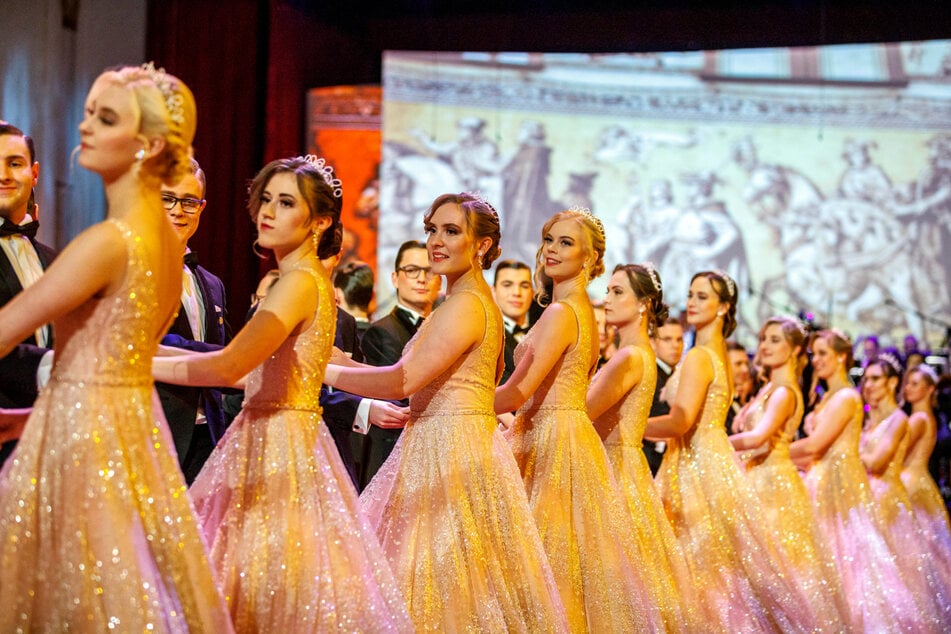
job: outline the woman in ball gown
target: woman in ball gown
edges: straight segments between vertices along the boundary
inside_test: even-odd
[[[665,387],[671,409],[668,414],[649,418],[645,436],[669,442],[656,480],[668,515],[685,554],[710,629],[723,632],[756,631],[813,631],[821,627],[807,600],[769,547],[760,506],[737,464],[725,428],[725,417],[734,393],[727,358],[725,338],[734,331],[737,295],[735,283],[725,272],[705,271],[693,275],[687,299],[687,322],[695,328],[695,347],[690,350]]]
[[[862,389],[868,408],[865,426],[860,443],[860,456],[867,470],[872,494],[885,521],[886,537],[890,542],[907,585],[911,588],[921,607],[920,619],[935,626],[951,623],[951,564],[942,553],[932,551],[926,534],[915,518],[910,497],[901,479],[901,473],[910,441],[908,417],[898,405],[896,398],[903,369],[896,357],[889,353],[882,353],[866,367],[862,380]]]
[[[41,278],[0,310],[0,349],[3,355],[40,325],[52,320],[55,331],[54,365],[48,385],[41,391],[16,450],[0,474],[0,631],[81,631],[228,632],[232,626],[216,588],[168,431],[154,393],[149,363],[180,302],[181,262],[169,257],[178,244],[160,200],[161,182],[177,182],[188,170],[196,119],[194,98],[182,82],[150,65],[107,70],[95,80],[86,99],[77,162],[102,178],[107,202],[107,219],[83,231],[66,247]]]
[[[633,563],[642,567],[652,605],[657,607],[663,619],[663,628],[671,632],[698,631],[702,625],[685,559],[667,518],[642,447],[643,437],[655,390],[657,367],[649,336],[667,319],[668,307],[664,302],[660,276],[650,263],[618,265],[610,278],[604,304],[606,323],[618,330],[618,347],[608,362],[599,369],[588,388],[587,409],[597,431],[602,438],[617,481],[623,492],[634,527],[632,538],[636,551]]]
[[[410,631],[412,627],[399,592],[332,439],[321,418],[319,400],[322,378],[333,347],[336,308],[330,278],[318,258],[330,256],[341,209],[342,187],[323,160],[310,156],[275,160],[264,167],[251,182],[248,208],[258,230],[258,244],[274,253],[280,275],[245,326],[226,347],[216,352],[183,354],[175,348],[153,362],[155,379],[170,383],[192,385],[236,385],[247,375],[243,407],[189,489],[211,552],[218,583],[238,632]]]
[[[600,223],[588,210],[568,210],[554,214],[542,228],[543,245],[538,250],[535,276],[537,289],[550,288],[550,303],[515,351],[516,366],[508,381],[496,390],[495,411],[500,414],[518,410],[511,431],[511,445],[525,484],[535,520],[558,583],[572,632],[639,632],[662,629],[663,619],[660,607],[651,603],[643,570],[631,563],[637,549],[629,538],[635,531],[602,443],[586,412],[586,390],[600,353],[593,309],[585,287],[603,272],[604,234]]]
[[[425,321],[408,344],[399,363],[386,367],[362,366],[337,351],[325,378],[328,384],[350,392],[383,399],[410,397],[410,418],[394,450],[361,497],[405,597],[417,630],[508,632],[566,632],[563,607],[511,453],[498,430],[492,405],[494,388],[504,366],[502,318],[482,273],[499,256],[499,217],[489,203],[470,193],[438,196],[423,219],[432,271],[446,278],[447,298]]]
[[[760,331],[757,357],[770,379],[733,421],[742,431],[728,437],[742,462],[749,483],[764,512],[766,534],[770,546],[780,557],[809,600],[809,604],[823,630],[831,632],[847,629],[849,611],[835,564],[818,540],[809,494],[789,454],[790,442],[795,439],[802,419],[804,407],[800,379],[806,360],[806,334],[800,323],[788,317],[773,317],[767,320]]]
[[[814,376],[825,384],[825,392],[813,411],[806,417],[805,427],[809,435],[790,444],[790,457],[797,466],[807,470],[803,479],[811,495],[820,540],[835,561],[850,610],[850,623],[853,630],[868,632],[929,631],[920,616],[919,606],[900,573],[895,554],[886,540],[884,523],[871,496],[866,471],[858,454],[864,406],[861,397],[848,378],[847,369],[852,367],[852,344],[845,335],[835,330],[822,330],[815,335],[811,345]]]

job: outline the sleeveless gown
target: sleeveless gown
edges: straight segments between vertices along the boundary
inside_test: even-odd
[[[249,373],[242,410],[215,449],[189,491],[194,501],[204,534],[211,545],[211,563],[238,632],[383,632],[412,630],[406,610],[374,534],[361,509],[348,474],[321,417],[320,388],[333,343],[336,311],[329,279],[312,269],[302,267],[315,281],[319,305],[313,321],[302,333],[287,338],[266,361]]]
[[[852,390],[848,396],[853,402],[852,417],[827,451],[810,465],[803,479],[811,496],[820,539],[831,553],[838,569],[850,610],[852,627],[857,631],[872,632],[912,632],[929,631],[919,616],[920,609],[912,593],[903,579],[894,553],[887,542],[885,525],[871,495],[869,481],[859,455],[859,448],[863,411],[861,399],[853,388],[842,388]],[[827,405],[830,393],[810,416],[817,414]]]
[[[623,493],[634,527],[632,538],[636,552],[633,562],[642,568],[652,604],[657,606],[663,616],[664,628],[669,632],[699,631],[702,627],[701,615],[697,607],[693,585],[683,553],[666,515],[642,446],[643,438],[652,403],[656,385],[657,367],[654,355],[650,348],[635,346],[634,353],[640,356],[643,372],[642,379],[630,392],[601,415],[598,420],[613,428],[604,445],[618,483]],[[599,380],[596,374],[592,384]]]
[[[795,412],[766,443],[768,450],[761,453],[757,451],[742,463],[755,497],[761,506],[769,546],[793,575],[792,579],[808,599],[808,609],[813,612],[819,625],[826,632],[848,631],[849,610],[834,561],[817,537],[817,529],[808,492],[796,467],[790,458],[790,443],[796,436],[804,409],[801,392],[791,387],[796,399]],[[767,389],[756,395],[750,406],[744,431],[755,429],[767,410],[769,400],[779,386],[770,384]]]
[[[947,559],[947,554],[933,548],[933,543],[928,541],[928,534],[917,521],[912,509],[912,503],[901,479],[901,468],[907,454],[909,435],[904,433],[895,452],[882,475],[868,475],[873,498],[878,504],[887,529],[886,536],[895,553],[906,584],[911,588],[920,606],[919,618],[939,631],[945,631],[951,624],[951,561]],[[897,409],[894,414],[888,417],[862,437],[861,445],[871,450],[881,440],[894,416],[904,417],[904,413]]]
[[[657,479],[664,504],[685,554],[711,632],[798,632],[819,630],[820,625],[807,606],[807,599],[770,548],[759,504],[738,465],[725,430],[724,420],[731,401],[726,368],[722,360],[708,347],[698,346],[698,354],[708,354],[714,369],[714,378],[708,389],[697,423],[681,436],[670,440]],[[668,401],[673,401],[679,388],[681,371],[679,367],[667,383]]]
[[[126,280],[119,291],[107,297],[90,299],[54,324],[57,339],[56,358],[48,385],[40,393],[16,450],[0,475],[0,631],[72,631],[231,632],[228,614],[218,594],[170,436],[153,389],[151,361],[170,315],[160,314],[157,285],[146,260],[142,240],[124,221],[109,219],[128,250]]]
[[[564,301],[578,323],[578,340],[554,367],[536,391],[518,411],[513,426],[512,449],[524,480],[535,521],[553,569],[573,632],[644,632],[664,629],[661,606],[652,604],[643,571],[632,563],[636,550],[630,538],[634,529],[601,440],[587,416],[585,399],[590,368],[593,364],[590,353],[595,324],[592,309]],[[545,344],[534,340],[537,330],[531,329],[515,350],[516,364],[531,346]]]
[[[503,346],[502,316],[487,293],[458,289],[452,294],[471,293],[477,297],[483,310],[472,319],[485,319],[485,332],[482,343],[456,360],[449,368],[410,398],[410,418],[391,455],[361,495],[361,501],[375,529],[406,600],[415,627],[421,631],[458,632],[563,632],[567,630],[562,604],[509,447],[498,430],[494,407],[497,362]],[[431,315],[406,346],[408,351],[433,322]]]

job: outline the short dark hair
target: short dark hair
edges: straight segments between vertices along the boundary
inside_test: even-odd
[[[498,262],[495,268],[495,274],[493,280],[493,286],[498,282],[498,275],[500,271],[508,269],[519,270],[525,270],[529,272],[529,277],[531,278],[532,269],[529,265],[521,261],[513,259],[508,259]]]
[[[32,138],[17,127],[5,121],[0,120],[0,136],[19,136],[23,138],[27,146],[31,165],[36,162],[35,153],[36,155],[34,142]]]
[[[364,262],[349,262],[335,271],[333,281],[334,287],[342,290],[346,302],[349,306],[353,306],[365,311],[369,311],[369,305],[372,300],[374,291],[374,276],[372,268]]]
[[[395,260],[394,271],[399,271],[405,251],[412,249],[421,249],[426,250],[426,245],[418,240],[408,240],[400,245]]]

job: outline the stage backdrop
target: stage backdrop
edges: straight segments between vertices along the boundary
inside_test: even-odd
[[[408,238],[423,238],[421,215],[437,194],[450,191],[477,190],[498,208],[503,224],[503,255],[534,263],[543,221],[554,211],[576,205],[587,207],[603,219],[607,232],[607,269],[624,262],[654,261],[663,279],[667,301],[675,308],[683,307],[691,273],[706,268],[725,269],[737,280],[741,294],[739,340],[751,347],[756,325],[773,313],[801,313],[820,325],[839,326],[854,336],[875,332],[897,341],[909,331],[938,347],[951,317],[948,292],[951,246],[951,41],[933,41],[801,48],[630,54],[569,54],[385,52],[383,79],[383,125],[378,256],[381,268],[390,267],[398,245]],[[377,302],[393,301],[389,279],[378,278]],[[591,297],[602,297],[607,275],[591,284]]]

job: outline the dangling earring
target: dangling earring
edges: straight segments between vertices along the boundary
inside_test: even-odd
[[[315,252],[315,253],[319,252],[319,246],[321,235],[319,232],[315,231],[312,234],[312,240]]]
[[[146,153],[144,148],[143,148],[139,150],[134,155],[137,162],[141,162],[144,158]]]
[[[259,250],[260,249],[259,244],[256,238],[252,244],[252,251],[261,259],[267,259],[268,255]]]

